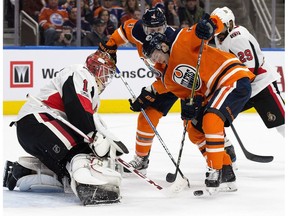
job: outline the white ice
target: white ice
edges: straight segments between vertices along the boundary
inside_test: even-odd
[[[5,216],[18,216],[83,215],[98,215],[149,216],[153,215],[178,216],[253,216],[285,216],[285,150],[284,139],[273,129],[267,129],[257,114],[240,114],[234,124],[247,150],[258,155],[272,155],[275,159],[270,163],[259,163],[250,161],[246,159],[230,128],[227,129],[228,136],[236,148],[238,172],[236,170],[238,191],[229,193],[220,193],[212,197],[194,197],[193,190],[203,189],[206,167],[204,160],[195,145],[191,144],[186,135],[183,155],[180,167],[185,176],[189,179],[191,186],[173,197],[170,197],[135,176],[123,178],[121,189],[122,199],[119,204],[102,205],[91,207],[84,207],[73,194],[55,193],[43,193],[21,192],[17,190],[11,191],[3,188],[3,212]],[[136,127],[137,114],[102,114],[102,118],[105,120],[112,132],[120,138],[129,148],[130,154],[121,157],[128,162],[134,156],[134,143]],[[166,173],[175,171],[175,166],[156,137],[155,136],[150,158],[150,163],[147,176],[166,189],[171,185],[165,181]],[[183,127],[179,115],[172,113],[161,119],[157,129],[161,137],[176,161],[182,137]],[[16,128],[8,125],[16,116],[5,116],[3,122],[3,155],[2,164],[7,160],[16,161],[19,156],[27,155],[18,143],[16,136]]]

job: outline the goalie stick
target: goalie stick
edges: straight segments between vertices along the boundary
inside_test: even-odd
[[[256,155],[248,151],[244,146],[235,128],[233,124],[231,124],[231,128],[241,148],[246,158],[252,161],[262,163],[267,163],[273,161],[274,157],[272,156],[266,156]]]
[[[155,187],[157,188],[155,189],[161,190],[164,188],[162,187],[156,183],[155,182],[144,175],[136,169],[133,167],[128,163],[122,159],[120,158],[116,158],[116,159],[119,163],[120,164],[134,174],[143,179],[149,184],[154,186]]]
[[[176,168],[179,172],[182,178],[186,180],[189,188],[190,186],[189,180],[184,176],[184,175],[180,169],[178,165],[178,168],[177,165],[173,157],[168,148],[165,144],[163,140],[158,132],[147,115],[144,109],[142,108],[141,107],[141,111],[146,120],[150,126],[160,142],[163,147],[173,163],[176,167]],[[117,66],[116,69],[116,71],[120,77],[122,81],[130,93],[133,98],[136,99],[136,95],[135,94],[127,82],[121,74],[121,73]],[[175,181],[176,177],[174,178],[173,179],[166,176],[166,181],[170,183]]]
[[[121,165],[130,171],[135,175],[140,178],[144,180],[149,184],[155,187],[156,189],[161,190],[164,188],[159,185],[152,180],[145,176],[136,169],[135,169],[128,163],[119,157],[120,158],[115,158],[119,163]],[[73,130],[89,142],[93,142],[93,138],[89,137],[79,129],[72,124],[68,121],[62,117],[58,115],[54,115],[54,117],[62,122]],[[29,94],[28,93],[27,97],[31,98],[39,104],[48,108],[50,108],[49,106],[45,104],[39,99]],[[177,192],[179,191],[174,191]]]

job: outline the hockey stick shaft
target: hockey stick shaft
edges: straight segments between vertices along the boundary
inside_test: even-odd
[[[230,125],[233,132],[243,152],[246,158],[250,160],[255,162],[266,163],[270,162],[275,158],[272,156],[265,156],[257,155],[253,154],[246,149],[243,144],[233,124]]]
[[[158,190],[162,190],[164,188],[162,187],[150,179],[148,178],[136,169],[134,168],[128,163],[122,159],[120,158],[116,158],[116,159],[120,164],[131,172],[138,176],[139,177],[145,180],[148,184],[152,185],[158,189]]]
[[[199,72],[200,64],[202,56],[204,45],[204,39],[202,39],[201,42],[200,48],[197,61],[196,70],[194,76],[192,85],[191,90],[191,94],[189,104],[192,105],[194,96],[195,95],[196,87],[197,77],[199,76]],[[181,142],[181,146],[179,152],[178,157],[175,174],[175,179],[176,179],[180,164],[183,150],[186,133],[187,132],[188,120],[185,121],[184,131],[183,129],[183,134]]]
[[[120,157],[115,159],[124,167],[130,171],[135,175],[140,178],[144,180],[148,183],[156,188],[156,189],[160,190],[164,189],[163,188],[152,180],[148,178],[145,176],[122,159]],[[81,136],[85,139],[90,142],[93,142],[93,138],[92,138],[88,136],[79,129],[72,124],[61,116],[55,114],[55,115],[52,116],[54,117],[63,123]],[[44,104],[41,100],[31,95],[28,95],[26,96],[32,99],[40,105],[43,106],[48,107],[46,108],[51,109],[48,105]]]
[[[156,129],[148,116],[143,108],[141,108],[141,112],[150,126],[157,137],[161,144],[172,161],[175,166],[177,167],[177,165],[173,157],[168,148],[165,144],[163,140],[160,135]],[[130,93],[133,98],[135,99],[137,98],[135,94],[127,82],[121,74],[121,73],[117,66],[116,69],[116,70],[122,81]],[[184,175],[180,169],[178,168],[180,170],[178,170],[183,179],[184,177]]]

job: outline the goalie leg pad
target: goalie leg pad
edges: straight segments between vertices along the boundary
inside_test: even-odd
[[[100,160],[93,156],[86,154],[79,154],[75,156],[74,156],[71,161],[69,171],[71,176],[76,182],[84,184],[93,185],[100,185],[109,184],[117,186],[120,186],[122,178],[121,179],[121,174],[110,168],[108,168],[109,164],[109,161],[104,159]]]
[[[16,185],[19,189],[20,191],[24,191],[24,192],[28,191],[39,192],[63,192],[63,185],[54,177],[48,175],[42,174],[33,174],[22,177],[18,180]]]
[[[110,168],[109,168],[109,161],[104,159],[100,160],[94,156],[86,154],[77,154],[71,161],[68,167],[70,173],[71,179],[71,187],[73,191],[79,198],[84,205],[93,205],[101,203],[112,203],[120,201],[120,192],[119,188],[122,179],[121,174]]]
[[[31,157],[20,157],[17,162],[13,162],[7,161],[4,174],[5,174],[4,179],[3,186],[8,188],[10,190],[14,190],[15,186],[19,187],[20,191],[24,191],[47,190],[51,191],[57,190],[55,191],[63,190],[62,184],[58,181],[55,173],[50,170],[42,163],[37,158]]]
[[[41,175],[44,175],[45,180],[47,175],[48,176],[52,179],[56,179],[54,180],[57,181],[57,185],[58,185],[57,176],[54,172],[47,168],[38,158],[28,156],[26,157],[20,157],[17,162],[15,162],[7,161],[6,164],[4,174],[3,186],[8,188],[9,190],[13,190],[16,186],[21,185],[21,188],[23,188],[23,191],[30,190],[33,184],[34,185],[43,185],[41,179]],[[31,175],[31,176],[30,180],[29,178],[24,180],[24,185],[23,185],[17,182],[23,177]],[[32,182],[28,181],[32,180]],[[50,185],[50,183],[47,184]],[[45,182],[44,185],[46,184]]]
[[[110,185],[95,185],[79,184],[76,186],[76,190],[78,194],[78,196],[80,200],[83,204],[84,206],[88,205],[107,204],[120,202],[120,195],[119,197],[120,192],[119,187]]]
[[[39,173],[51,176],[55,176],[56,174],[45,166],[39,159],[34,157],[28,156],[23,156],[18,158],[18,163],[24,167],[33,171],[35,171],[35,173]]]

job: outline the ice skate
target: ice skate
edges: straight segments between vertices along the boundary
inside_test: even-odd
[[[235,183],[236,181],[236,177],[234,173],[233,169],[231,165],[223,165],[222,170],[222,175],[221,179],[220,190],[226,192],[232,192],[237,191],[237,187]]]
[[[219,191],[224,192],[232,192],[237,191],[237,187],[235,183],[236,181],[236,177],[234,173],[233,169],[231,165],[223,165],[222,169],[220,170],[209,168],[208,172],[206,172],[206,178],[205,183],[206,187],[206,191],[211,195],[218,193]]]
[[[19,179],[24,176],[29,175],[32,173],[32,170],[26,168],[21,165],[17,162],[6,161],[5,169],[4,173],[3,186],[8,188],[9,190],[13,190],[15,187],[18,180]]]
[[[206,191],[211,195],[213,195],[219,192],[219,188],[221,181],[222,170],[218,170],[210,168],[208,168],[208,172],[206,172],[206,180],[205,178]]]
[[[136,169],[144,175],[146,175],[147,171],[146,169],[148,168],[149,162],[148,155],[143,157],[136,155],[135,155],[133,160],[132,160],[128,163],[135,169]],[[130,171],[124,168],[124,173],[130,173]]]

